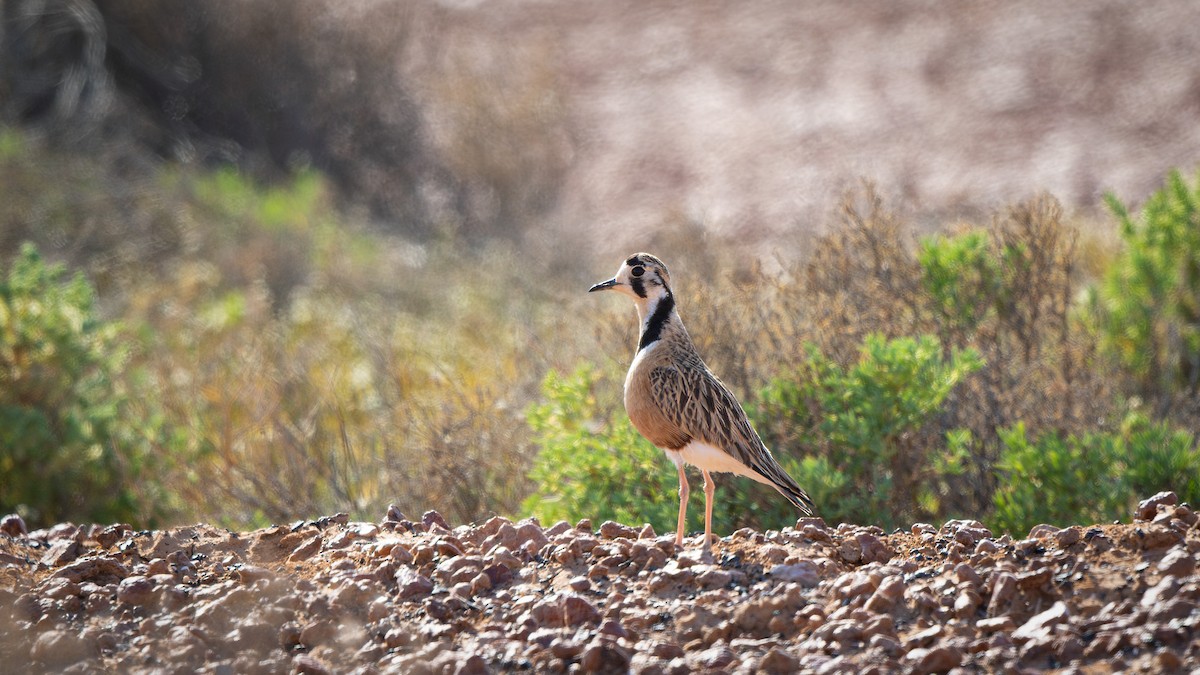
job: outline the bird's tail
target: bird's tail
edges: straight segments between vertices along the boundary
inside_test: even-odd
[[[757,462],[752,468],[770,482],[782,495],[805,515],[810,516],[815,515],[815,505],[809,496],[774,459],[767,451],[761,462]]]

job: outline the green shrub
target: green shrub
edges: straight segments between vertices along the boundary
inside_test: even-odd
[[[936,235],[922,239],[917,256],[922,272],[922,285],[928,296],[929,305],[938,318],[937,322],[946,334],[973,335],[991,307],[992,298],[998,293],[1002,281],[999,263],[991,253],[991,244],[987,233],[981,230],[971,230],[955,236]]]
[[[1190,187],[1178,171],[1171,173],[1163,187],[1149,198],[1136,219],[1115,196],[1107,195],[1107,202],[1120,221],[1124,250],[1109,269],[1102,285],[1097,289],[1091,306],[1101,332],[1104,347],[1120,364],[1143,394],[1155,397],[1171,392],[1195,393],[1200,391],[1200,174]]]
[[[917,436],[958,383],[983,364],[972,350],[956,351],[947,359],[936,339],[929,336],[888,340],[873,334],[862,344],[859,362],[845,369],[810,346],[808,363],[793,376],[774,379],[761,394],[756,412],[763,433],[774,445],[777,456],[792,458],[785,468],[797,467],[797,473],[813,477],[827,494],[817,504],[819,513],[827,519],[894,526],[915,513],[921,485],[933,465]],[[823,484],[812,472],[833,470]],[[801,459],[809,456],[821,459],[821,465]]]
[[[569,376],[563,377],[552,371],[545,378],[542,390],[544,401],[529,407],[527,419],[539,450],[530,473],[537,489],[523,503],[523,511],[539,517],[545,522],[589,518],[597,522],[610,519],[625,523],[649,522],[659,532],[675,531],[678,506],[678,481],[676,472],[664,454],[636,431],[620,406],[598,407],[594,389],[599,375],[587,367],[581,367]]]
[[[1110,521],[1119,516],[1126,501],[1124,487],[1113,469],[1120,449],[1112,435],[1098,434],[1070,435],[1066,437],[1054,432],[1043,433],[1031,442],[1022,423],[1001,432],[1003,446],[998,467],[1003,477],[994,495],[993,526],[1000,531],[1010,532],[1019,537],[1036,524],[1046,523],[1062,525]]]
[[[1001,432],[1004,445],[1000,461],[1001,481],[995,494],[993,522],[998,529],[1020,535],[1039,523],[1063,525],[1096,523],[1128,518],[1137,500],[1164,490],[1174,490],[1182,500],[1196,503],[1200,498],[1200,449],[1194,436],[1188,432],[1172,429],[1164,422],[1152,423],[1142,416],[1129,416],[1120,433],[1092,433],[1064,436],[1055,432],[1044,432],[1031,442],[1023,424]]]
[[[1167,490],[1175,491],[1180,499],[1195,505],[1200,503],[1200,440],[1194,434],[1178,429],[1173,429],[1165,422],[1153,422],[1143,416],[1134,414],[1127,417],[1122,426],[1123,451],[1120,456],[1121,474],[1128,488],[1126,497],[1132,507],[1133,501]]]
[[[36,523],[51,523],[69,518],[106,522],[121,520],[151,521],[162,507],[154,475],[142,476],[151,466],[151,445],[160,431],[154,415],[141,416],[119,380],[126,355],[117,338],[118,326],[96,319],[92,287],[79,275],[68,279],[63,267],[46,264],[32,245],[24,245],[0,284],[0,476],[0,511],[18,511]]]

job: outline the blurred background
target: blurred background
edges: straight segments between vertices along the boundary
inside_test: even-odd
[[[902,527],[917,519],[974,518],[1015,533],[1034,524],[1108,521],[1160,488],[1200,501],[1200,177],[1200,8],[1187,0],[1142,2],[791,3],[330,0],[6,0],[0,11],[0,505],[38,526],[66,520],[158,525],[206,520],[241,527],[344,512],[376,520],[392,502],[411,517],[436,508],[456,524],[499,515],[650,522],[661,532],[673,528],[676,481],[668,463],[628,426],[619,398],[637,327],[628,302],[584,293],[634,250],[652,250],[671,266],[684,317],[708,363],[740,397],[778,457],[814,496],[825,519]],[[775,495],[733,479],[721,481],[718,527],[782,527],[796,517]]]

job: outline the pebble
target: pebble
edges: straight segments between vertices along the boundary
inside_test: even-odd
[[[817,586],[820,581],[819,569],[814,562],[806,560],[802,560],[794,564],[775,565],[769,572],[770,576],[780,582],[787,583],[796,583],[802,586],[811,588]]]
[[[758,669],[770,675],[787,675],[797,672],[799,668],[799,660],[785,651],[778,648],[772,647],[767,652],[759,663]]]
[[[573,593],[568,593],[562,597],[562,614],[565,625],[572,627],[587,623],[598,623],[601,617],[599,611],[587,600],[581,596]]]
[[[129,605],[146,605],[154,600],[155,583],[145,576],[136,575],[125,578],[118,586],[116,597],[119,602]]]
[[[0,518],[0,533],[1,533],[13,538],[21,537],[28,534],[28,529],[21,515],[15,514],[8,514]]]
[[[1185,577],[1191,575],[1196,567],[1195,555],[1190,552],[1186,547],[1178,546],[1167,552],[1157,566],[1158,572],[1175,577]]]
[[[629,665],[630,657],[628,650],[608,640],[598,639],[590,643],[584,650],[579,659],[579,664],[582,671],[588,673],[613,672],[624,672]]]
[[[1070,610],[1063,601],[1057,601],[1048,609],[1032,617],[1016,630],[1012,632],[1011,636],[1014,641],[1029,640],[1046,634],[1049,628],[1059,623],[1067,621],[1070,617]]]
[[[31,660],[49,669],[57,670],[71,664],[75,664],[95,653],[91,645],[74,631],[56,630],[51,630],[42,633],[35,638],[29,649],[29,656]],[[11,666],[14,655],[10,653],[4,657]]]
[[[942,646],[934,648],[919,648],[911,650],[906,654],[905,659],[911,664],[912,672],[918,674],[943,673],[960,665],[962,660],[962,652]]]
[[[1173,506],[1178,505],[1178,497],[1174,492],[1164,491],[1156,494],[1149,498],[1140,501],[1135,512],[1135,517],[1137,520],[1150,521],[1157,515],[1160,505]]]

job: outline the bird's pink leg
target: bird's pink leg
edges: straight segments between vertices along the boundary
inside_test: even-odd
[[[679,479],[679,492],[680,502],[676,535],[675,544],[676,549],[682,549],[686,523],[686,515],[687,501],[690,490],[684,467],[684,463],[680,458],[676,463]]]
[[[715,490],[715,484],[708,471],[702,471],[703,476],[705,483],[705,527],[704,542],[702,550],[704,554],[711,554],[712,536],[712,530],[711,523],[712,519],[713,501]]]

